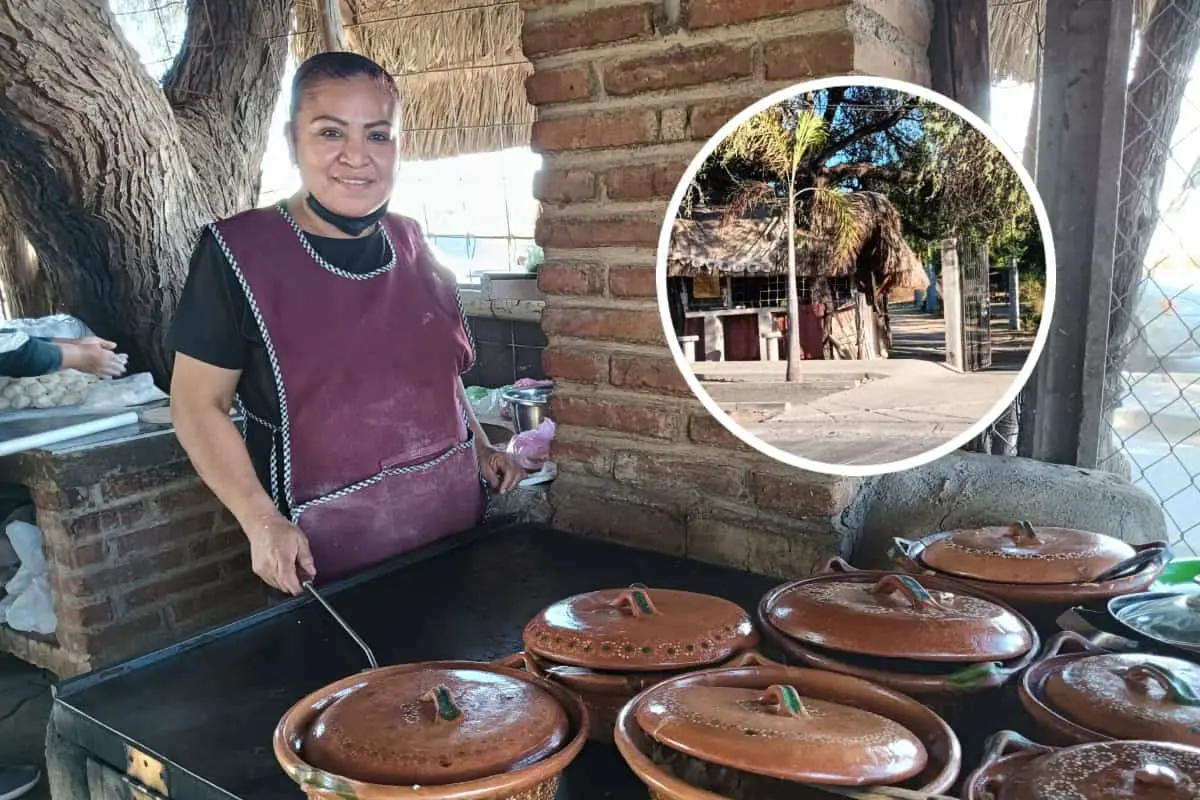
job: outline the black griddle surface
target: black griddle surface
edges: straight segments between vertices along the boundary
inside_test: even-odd
[[[59,702],[90,731],[85,749],[113,751],[114,741],[101,748],[96,737],[127,740],[173,765],[199,778],[199,788],[179,793],[193,797],[296,798],[301,793],[279,768],[271,749],[272,733],[281,716],[301,697],[367,666],[363,653],[313,600],[299,597],[255,624],[218,633],[197,645],[194,640],[119,667],[76,679],[60,686]],[[635,583],[718,594],[742,605],[753,615],[760,598],[777,580],[678,558],[585,539],[534,526],[517,526],[466,535],[464,543],[416,562],[387,567],[342,586],[330,586],[323,594],[372,648],[380,665],[439,659],[491,660],[518,651],[525,622],[547,605],[572,594]],[[565,775],[557,800],[594,800],[646,796],[645,790],[611,745],[589,744]]]

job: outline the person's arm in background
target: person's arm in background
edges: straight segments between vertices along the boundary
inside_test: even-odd
[[[176,353],[170,391],[171,414],[176,435],[201,479],[233,515],[250,541],[252,568],[266,583],[287,593],[300,594],[298,570],[315,577],[315,570],[306,537],[282,515],[266,489],[261,484],[242,436],[230,414],[249,346],[240,329],[245,296],[211,234],[206,232],[197,246],[170,332],[170,348]]]
[[[48,341],[35,338],[27,338],[24,344],[0,354],[0,375],[12,378],[27,378],[53,373],[63,368],[63,352],[60,347]]]
[[[42,337],[29,337],[20,347],[0,353],[0,374],[14,378],[38,377],[67,369],[72,369],[95,375],[101,378],[116,378],[125,372],[125,358],[115,352],[115,343],[96,338],[80,339],[50,339]]]

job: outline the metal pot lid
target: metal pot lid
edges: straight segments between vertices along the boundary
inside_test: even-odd
[[[957,530],[927,543],[919,558],[929,568],[951,575],[985,581],[1018,584],[1055,584],[1086,583],[1136,554],[1133,546],[1108,535],[1062,527],[1034,526],[1027,522],[1019,522],[1012,525]]]
[[[995,603],[974,596],[928,588],[911,575],[894,574],[876,580],[858,580],[845,576],[825,576],[799,581],[775,595],[766,611],[769,623],[784,634],[800,642],[837,651],[882,657],[900,657],[916,660],[959,662],[1004,661],[1026,654],[1033,645],[1033,636],[1027,624],[1015,613]]]
[[[683,686],[660,684],[640,700],[634,716],[643,732],[665,746],[698,759],[745,772],[786,780],[839,785],[897,784],[922,772],[929,756],[919,738],[901,724],[878,714],[833,702],[803,697],[790,685],[773,685],[764,690],[715,686]]]
[[[1200,594],[1190,593],[1177,594],[1148,598],[1144,601],[1131,601],[1127,598],[1115,615],[1118,621],[1139,632],[1163,642],[1189,648],[1200,647]]]
[[[1162,742],[1116,741],[1081,745],[1058,750],[1030,762],[1018,776],[1019,787],[1012,800],[1194,800],[1200,796],[1200,749]]]
[[[610,671],[645,671],[679,669],[721,662],[759,642],[750,616],[738,605],[720,598],[679,590],[636,588],[601,590],[574,596],[551,605],[527,624],[523,636],[526,649],[538,657],[561,664]]]
[[[1114,654],[1084,657],[1070,662],[1049,677],[1044,686],[1045,701],[1057,712],[1088,728],[1117,739],[1149,739],[1174,742],[1200,747],[1200,666],[1182,659],[1140,654]]]
[[[349,779],[384,785],[437,785],[489,777],[542,760],[560,749],[568,739],[570,724],[565,710],[554,696],[531,681],[484,669],[439,669],[387,675],[373,681],[368,673],[361,684],[336,699],[316,718],[303,743],[302,757],[314,767]]]

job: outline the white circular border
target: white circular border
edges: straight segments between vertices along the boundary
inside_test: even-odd
[[[988,123],[960,104],[925,87],[893,79],[856,75],[846,75],[806,81],[772,93],[741,111],[720,128],[701,148],[685,170],[670,201],[660,232],[657,255],[656,282],[660,316],[667,342],[677,366],[691,390],[713,417],[734,436],[752,448],[778,461],[806,471],[845,477],[873,477],[923,466],[959,449],[993,423],[1025,387],[1038,363],[1049,336],[1054,309],[1057,265],[1049,217],[1033,178],[1009,146]],[[677,339],[667,300],[667,275],[672,233],[679,209],[692,179],[719,145],[741,124],[757,113],[797,95],[826,89],[853,86],[886,88],[916,96],[941,106],[969,122],[997,148],[1015,170],[1029,196],[1042,233],[1046,267],[1046,285],[1041,323],[1025,363],[1008,389],[988,412],[964,432],[946,442],[919,455],[897,461],[865,466],[832,464],[805,459],[765,443],[734,422],[700,384]]]

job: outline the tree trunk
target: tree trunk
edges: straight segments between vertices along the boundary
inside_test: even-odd
[[[1158,204],[1173,136],[1178,123],[1185,93],[1200,43],[1200,0],[1160,0],[1144,29],[1128,98],[1118,214],[1118,243],[1114,263],[1111,312],[1108,339],[1109,353],[1105,379],[1105,418],[1120,404],[1120,373],[1136,337],[1131,336],[1134,314],[1141,292],[1145,258],[1158,223]],[[1117,446],[1111,433],[1102,439],[1101,463]]]
[[[114,339],[130,356],[130,369],[151,371],[161,387],[167,385],[171,364],[164,337],[185,279],[189,253],[203,224],[253,206],[260,167],[286,57],[292,0],[191,0],[184,44],[161,88],[155,84],[119,30],[105,0],[58,0],[54,3],[0,0],[0,72],[6,80],[0,100],[0,191],[31,240],[65,310],[78,316],[99,335]]]
[[[8,319],[46,316],[56,312],[55,293],[44,271],[39,269],[35,253],[22,231],[0,201],[0,286],[3,292],[3,307]]]
[[[796,212],[796,200],[795,181],[794,176],[788,188],[789,192],[787,226],[788,246],[788,332],[786,382],[800,382],[799,304],[797,276],[795,230]]]

